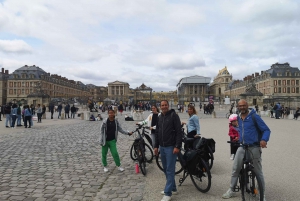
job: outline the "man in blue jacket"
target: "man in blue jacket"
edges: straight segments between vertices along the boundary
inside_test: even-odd
[[[269,139],[271,131],[265,123],[261,118],[261,117],[257,115],[254,109],[250,110],[248,108],[248,104],[246,100],[242,99],[238,102],[238,106],[240,113],[238,120],[239,128],[240,132],[240,136],[239,140],[241,143],[250,145],[249,149],[252,153],[253,164],[256,175],[261,178],[263,189],[263,194],[265,191],[265,185],[264,178],[262,170],[262,162],[261,155],[262,151],[261,148],[267,148],[267,143]],[[234,161],[232,172],[231,183],[230,187],[227,192],[223,194],[222,198],[226,199],[234,196],[234,188],[237,184],[238,176],[240,171],[243,164],[243,159],[245,151],[243,147],[239,147],[237,151],[235,156]],[[262,133],[261,140],[257,129],[259,129]],[[256,121],[258,128],[256,128],[255,121]]]

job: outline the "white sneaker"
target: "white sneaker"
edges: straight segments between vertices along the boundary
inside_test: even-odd
[[[236,155],[232,154],[231,153],[230,159],[233,160],[234,160],[234,156]]]
[[[162,199],[161,201],[170,201],[171,200],[171,196],[167,196],[165,195]]]
[[[105,173],[109,171],[107,167],[105,165],[104,170]]]
[[[118,170],[121,172],[123,172],[125,169],[120,166],[119,165]]]
[[[177,195],[178,193],[178,191],[172,191],[172,195]],[[165,195],[164,191],[161,191],[161,194],[164,195]]]
[[[234,196],[235,196],[235,194],[231,189],[230,187],[227,192],[224,194],[222,196],[223,199],[228,199]]]

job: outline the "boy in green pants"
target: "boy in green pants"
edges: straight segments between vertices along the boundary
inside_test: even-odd
[[[108,172],[107,163],[107,157],[108,149],[110,149],[112,155],[116,165],[117,166],[119,171],[124,171],[124,168],[121,167],[119,155],[118,153],[116,144],[118,136],[118,132],[119,132],[126,135],[131,135],[132,133],[133,132],[129,133],[125,131],[121,128],[120,123],[115,118],[115,114],[114,110],[109,110],[108,113],[108,118],[104,120],[101,126],[100,143],[102,147],[102,161],[104,168],[104,172]]]

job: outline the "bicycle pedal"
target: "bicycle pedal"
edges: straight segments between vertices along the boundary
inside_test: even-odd
[[[239,186],[235,186],[233,190],[233,192],[239,192],[240,188]]]

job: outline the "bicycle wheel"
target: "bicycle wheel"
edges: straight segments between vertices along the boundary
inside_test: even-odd
[[[196,175],[192,175],[190,174],[191,179],[194,185],[200,192],[205,193],[209,191],[211,186],[211,175],[210,170],[208,167],[206,162],[202,159],[198,162],[197,167],[198,171],[199,169],[199,173]]]
[[[244,184],[242,190],[242,199],[247,200],[259,201],[263,201],[264,200],[264,196],[262,184],[260,178],[258,178],[253,170],[251,170],[246,172],[246,175],[244,175],[244,180],[246,181],[241,182]]]
[[[137,156],[136,152],[134,148],[134,143],[133,143],[130,150],[130,156],[132,160],[136,161],[137,160]]]
[[[147,144],[145,144],[145,157],[147,162],[150,163],[152,162],[153,158],[153,152],[151,147]],[[134,143],[131,147],[130,151],[130,155],[131,159],[135,161],[137,160],[137,156],[136,152],[134,148]]]
[[[139,151],[139,155],[138,153],[139,157],[138,155],[139,161],[139,166],[143,175],[146,175],[146,162],[145,153],[143,151]]]
[[[210,147],[208,147],[209,152],[209,156],[208,165],[209,169],[211,169],[213,165],[214,157],[213,153]]]
[[[152,149],[149,145],[145,143],[144,145],[145,145],[144,149],[145,147],[145,153],[144,151],[145,158],[148,163],[151,163],[153,159],[154,154],[153,153]]]
[[[175,174],[179,174],[180,173],[183,171],[183,167],[182,167],[178,158],[178,156],[176,160]],[[156,156],[156,163],[160,170],[163,171],[163,166],[161,161],[160,152],[158,152],[158,156]]]

